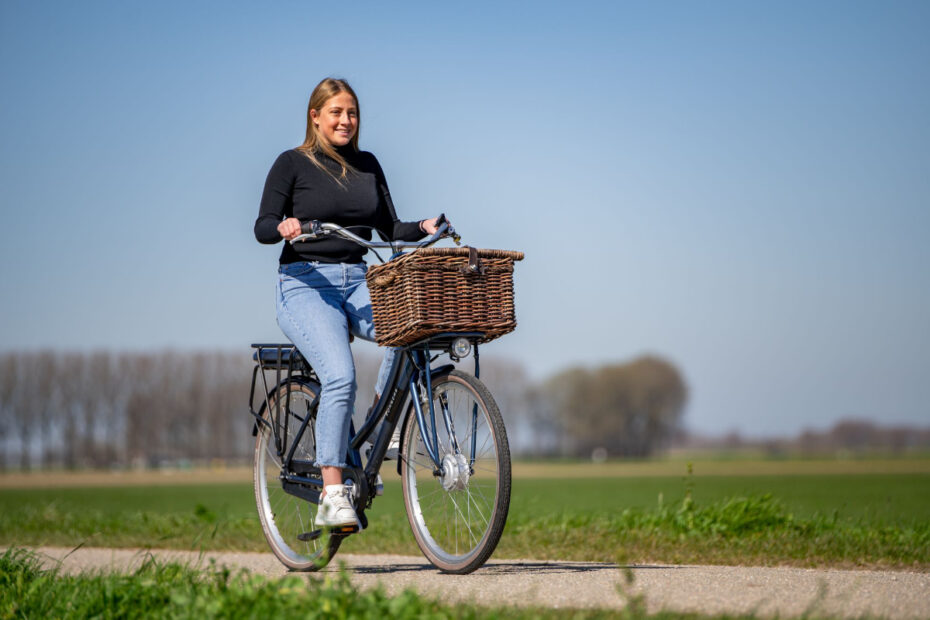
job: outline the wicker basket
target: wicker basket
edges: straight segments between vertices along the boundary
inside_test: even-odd
[[[482,332],[486,335],[479,342],[486,342],[514,330],[516,326],[512,273],[514,261],[523,260],[523,253],[503,250],[480,250],[465,248],[426,248],[417,250],[384,264],[370,267],[366,275],[370,290],[377,343],[383,346],[403,346],[443,332]]]

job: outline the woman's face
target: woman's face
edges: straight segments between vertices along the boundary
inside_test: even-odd
[[[347,92],[340,92],[329,99],[317,110],[311,110],[311,118],[321,137],[333,146],[343,146],[349,143],[356,134],[358,126],[358,110],[354,97]]]

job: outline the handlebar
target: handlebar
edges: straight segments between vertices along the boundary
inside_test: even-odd
[[[321,239],[332,235],[336,235],[372,250],[381,249],[391,249],[395,252],[402,249],[429,247],[445,237],[451,237],[456,244],[460,245],[460,236],[456,234],[443,213],[437,220],[439,224],[436,232],[426,239],[415,242],[406,242],[402,241],[384,242],[369,241],[336,224],[323,222],[316,220],[301,223],[301,234],[289,241],[292,244]]]

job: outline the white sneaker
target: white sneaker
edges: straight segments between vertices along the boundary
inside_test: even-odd
[[[320,503],[316,521],[317,527],[332,527],[359,526],[358,519],[350,498],[351,490],[345,485],[330,485],[325,487],[325,495]]]
[[[397,460],[400,444],[400,428],[399,426],[395,428],[384,457],[385,460]]]

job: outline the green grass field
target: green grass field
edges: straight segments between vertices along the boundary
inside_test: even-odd
[[[799,475],[686,476],[684,463],[680,475],[571,477],[567,478],[515,477],[508,525],[495,558],[567,559],[645,563],[723,563],[772,565],[930,567],[930,473]],[[251,485],[244,483],[216,484],[15,489],[0,489],[0,545],[71,545],[266,550],[255,511]],[[399,484],[391,473],[384,496],[377,499],[370,513],[371,528],[345,541],[341,553],[419,553],[407,526]]]

